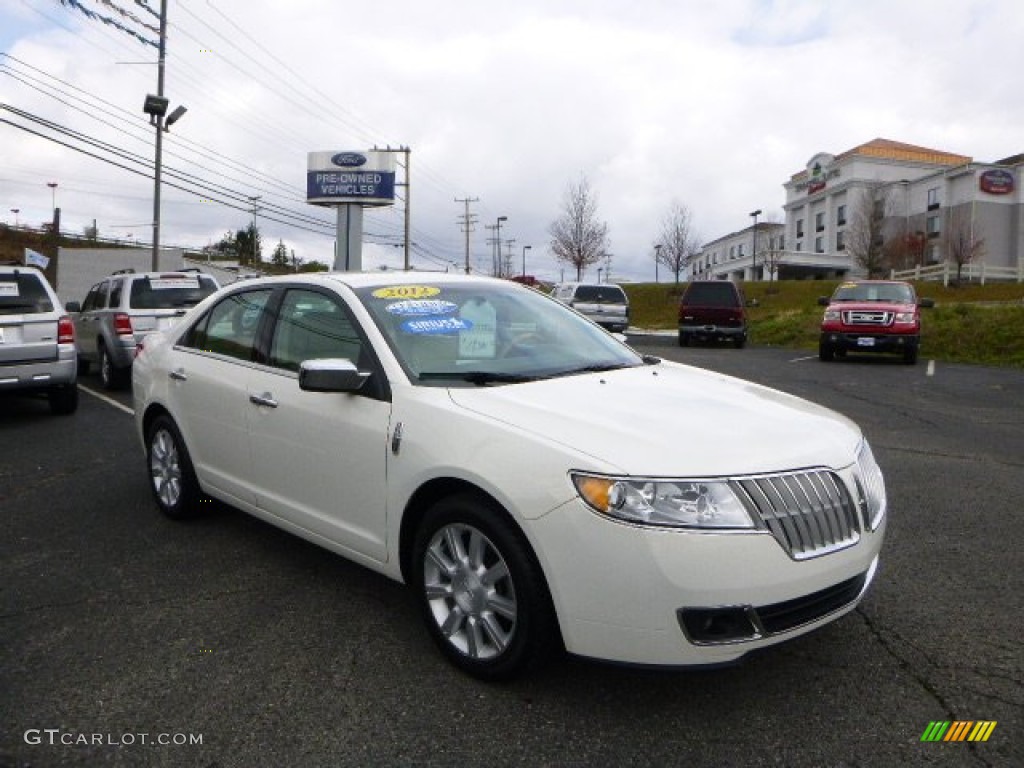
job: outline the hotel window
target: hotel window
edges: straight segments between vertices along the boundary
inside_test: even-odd
[[[841,230],[836,233],[836,250],[841,251],[845,250],[845,231]]]
[[[824,230],[825,226],[825,217],[824,212],[820,212],[815,215],[815,224],[816,232],[820,232]]]
[[[802,243],[803,242],[799,241],[796,243],[795,250],[798,252],[802,251]]]
[[[744,254],[744,246],[741,242],[738,246],[737,256],[738,258],[742,258]]]
[[[735,246],[730,246],[729,251],[729,258],[730,260],[735,258]]]
[[[815,253],[824,253],[823,242],[823,237],[819,236],[815,238]]]
[[[837,206],[837,226],[842,226],[846,224],[846,204]]]
[[[935,238],[939,236],[940,232],[940,221],[938,216],[929,216],[927,219],[927,236],[930,238]]]
[[[804,236],[804,220],[799,218],[796,222],[796,237],[800,238]]]
[[[939,194],[940,188],[930,188],[927,194],[928,210],[934,210],[940,207]]]
[[[785,242],[784,235],[780,234],[778,238],[778,249],[780,250],[784,250],[785,248]]]

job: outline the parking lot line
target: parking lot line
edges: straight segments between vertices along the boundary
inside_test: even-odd
[[[817,359],[818,357],[816,354],[811,356],[807,356],[791,359],[787,362],[792,363]]]
[[[94,390],[88,387],[83,386],[79,383],[79,389],[86,392],[104,402],[130,415],[134,415],[134,410],[101,393]]]

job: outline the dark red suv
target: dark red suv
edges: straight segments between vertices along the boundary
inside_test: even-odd
[[[831,361],[834,356],[844,357],[847,352],[892,353],[902,355],[904,362],[911,365],[917,362],[921,328],[919,307],[931,307],[935,303],[930,299],[918,299],[912,285],[904,282],[876,280],[848,281],[838,286],[831,298],[819,297],[819,304],[827,307],[822,320],[819,345],[819,356],[822,361]]]
[[[690,283],[685,290],[680,302],[678,319],[679,345],[686,346],[693,340],[729,340],[738,348],[743,348],[747,339],[747,318],[743,294],[734,282],[724,281],[698,281]]]

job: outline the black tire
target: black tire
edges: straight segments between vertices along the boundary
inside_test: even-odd
[[[746,341],[745,337],[736,336],[733,341],[735,348],[740,349],[744,348]]]
[[[680,347],[689,347],[690,341],[689,334],[684,333],[680,330],[678,338],[678,342]]]
[[[833,360],[834,350],[830,345],[822,341],[819,345],[819,359],[824,362],[829,362]]]
[[[83,376],[88,374],[90,370],[90,361],[80,357],[77,360],[77,376]]]
[[[101,341],[97,346],[99,377],[102,387],[107,390],[115,390],[123,387],[126,376],[123,369],[117,368],[113,363],[104,345]]]
[[[479,679],[494,681],[510,679],[545,663],[561,648],[561,638],[551,599],[540,566],[521,532],[502,509],[485,497],[466,493],[440,500],[426,512],[413,541],[410,584],[432,637],[444,655],[459,669]]]
[[[69,415],[75,412],[78,406],[78,389],[77,382],[69,385],[65,385],[51,389],[48,393],[48,399],[51,412],[58,415]]]
[[[150,487],[157,505],[164,514],[173,519],[184,519],[198,514],[202,496],[189,454],[179,431],[171,418],[166,415],[159,415],[150,425],[146,434],[146,456],[150,479]]]
[[[918,355],[918,348],[915,344],[904,348],[903,358],[903,362],[908,365],[914,365],[917,363]]]

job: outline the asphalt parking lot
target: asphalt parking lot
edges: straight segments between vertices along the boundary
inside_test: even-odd
[[[1024,567],[1020,544],[1024,490],[1024,372],[964,366],[907,366],[883,358],[828,364],[789,349],[677,348],[671,338],[634,339],[640,350],[764,383],[835,408],[860,423],[886,474],[890,503],[888,536],[876,585],[857,611],[821,630],[722,670],[641,670],[567,659],[529,679],[495,687],[460,675],[438,656],[404,587],[224,506],[213,505],[209,516],[181,525],[161,518],[152,503],[125,391],[105,400],[85,393],[74,417],[51,417],[45,402],[0,400],[0,693],[0,765],[370,766],[468,766],[749,765],[753,766],[1024,765],[1024,654],[1021,643]],[[987,742],[921,742],[923,732],[933,721],[995,721]]]

